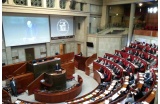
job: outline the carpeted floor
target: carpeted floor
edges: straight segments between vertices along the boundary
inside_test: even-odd
[[[79,70],[75,70],[75,74],[73,75],[77,76],[75,75],[80,75],[82,77],[83,81],[82,89],[81,93],[76,97],[78,97],[82,96],[90,92],[98,86],[98,84],[93,78],[93,73],[90,74],[90,76],[87,76],[83,71]],[[27,91],[17,97],[11,97],[13,103],[14,102],[18,99],[17,98],[28,101],[35,102],[38,102],[36,101],[35,101],[34,96],[33,94],[29,96],[28,95]],[[74,80],[73,81],[67,82],[67,88],[68,88],[77,82]],[[60,104],[65,104],[63,102]]]

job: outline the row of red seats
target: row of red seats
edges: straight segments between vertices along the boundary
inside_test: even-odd
[[[147,30],[158,30],[158,26],[152,26],[146,25],[144,29]]]

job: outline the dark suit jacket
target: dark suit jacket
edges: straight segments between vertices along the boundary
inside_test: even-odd
[[[16,94],[17,96],[17,88],[16,81],[15,80],[11,80],[10,82],[10,86],[15,96]]]
[[[55,70],[57,70],[61,69],[60,65],[58,64],[59,65],[55,65]]]
[[[129,81],[135,80],[134,79],[134,75],[133,75],[129,77]]]

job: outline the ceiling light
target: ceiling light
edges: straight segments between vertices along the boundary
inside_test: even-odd
[[[140,8],[143,4],[141,3],[139,3]]]

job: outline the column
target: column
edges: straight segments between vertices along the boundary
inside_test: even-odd
[[[47,51],[46,56],[48,56],[46,57],[51,56],[51,48],[50,43],[46,43],[46,53]]]
[[[157,85],[157,89],[154,101],[154,104],[158,104],[158,87]],[[157,83],[158,83],[158,82],[157,81]]]
[[[131,41],[133,32],[134,22],[135,8],[135,4],[133,3],[131,4],[130,17],[129,26],[128,39],[127,45],[128,47]]]
[[[86,44],[88,37],[87,36],[89,32],[89,22],[90,16],[87,16],[84,21],[84,25],[85,23],[84,28],[84,35],[85,33],[84,40],[84,44],[83,51],[85,51],[81,53],[84,53],[84,56],[87,56],[87,49],[86,51],[87,47],[86,49]]]
[[[80,12],[80,3],[78,1],[75,6],[75,10],[79,10]]]
[[[13,0],[8,0],[8,4],[11,5],[15,5],[15,2],[14,4]]]
[[[53,8],[57,9],[60,9],[60,0],[55,0],[55,7]]]
[[[68,10],[70,10],[70,0],[66,0],[66,5],[65,9]]]
[[[13,63],[12,60],[12,56],[11,47],[6,47],[6,55],[8,64],[12,64]]]
[[[102,14],[100,27],[101,29],[105,29],[108,23],[109,15],[108,6],[104,5],[102,7]]]
[[[27,0],[27,6],[31,6],[31,0]]]
[[[46,0],[42,0],[42,7],[46,8],[47,7]]]

